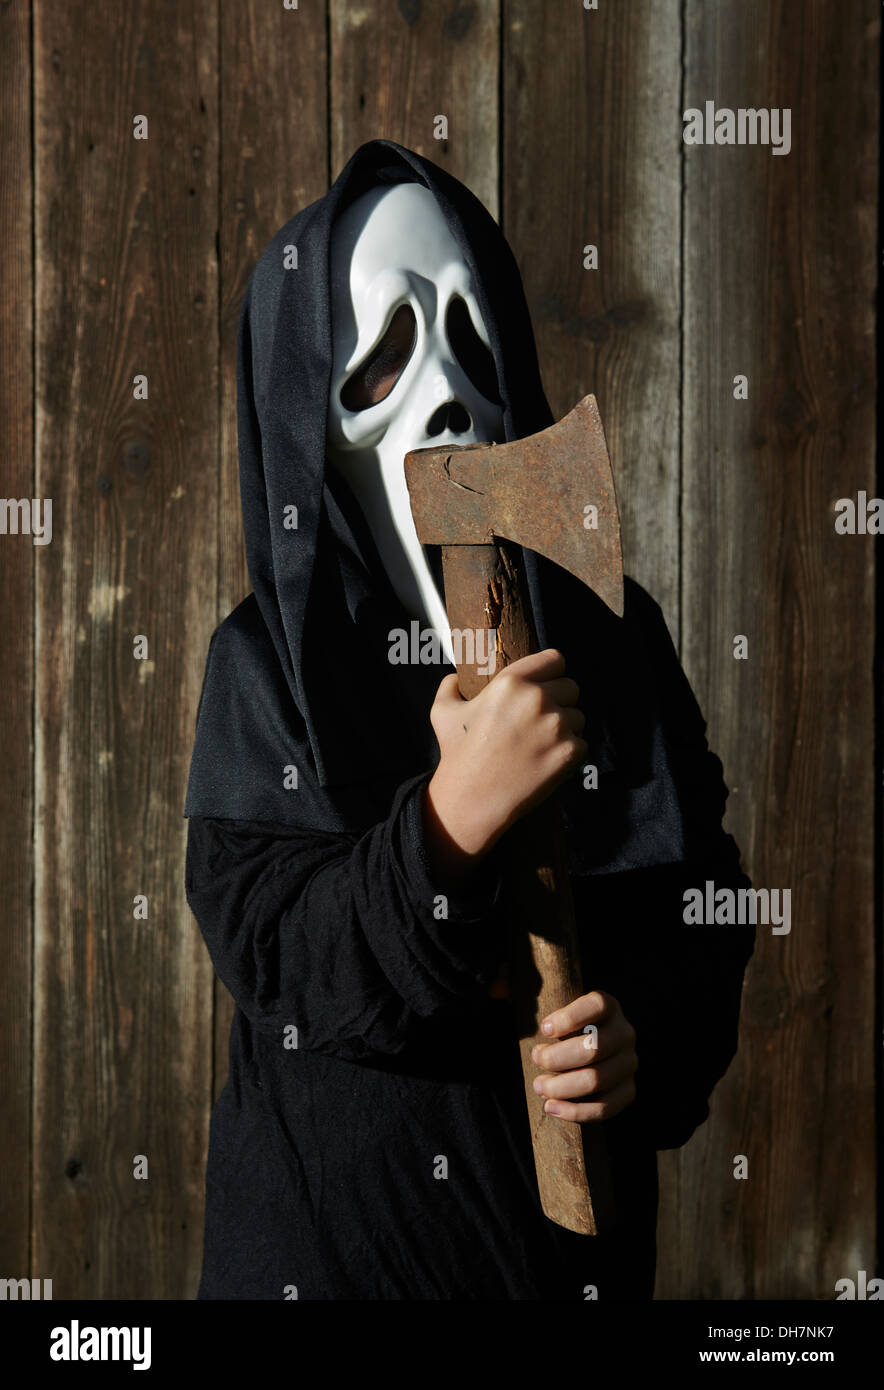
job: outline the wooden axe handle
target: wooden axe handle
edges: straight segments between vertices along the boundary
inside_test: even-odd
[[[533,1082],[541,1071],[531,1059],[533,1046],[550,1041],[538,1030],[541,1020],[582,993],[580,961],[561,815],[556,799],[550,798],[518,821],[504,836],[511,929],[510,987],[518,1026],[525,1089],[541,1205],[548,1218],[580,1234],[595,1234],[613,1224],[615,1217],[609,1165],[603,1127],[598,1123],[583,1125],[546,1114],[543,1097],[534,1093]],[[459,687],[464,698],[474,698],[496,671],[538,649],[525,580],[517,550],[501,544],[442,546],[446,608],[451,628],[463,632],[491,628],[497,631],[495,667],[487,675],[477,670],[477,660],[463,660],[458,666]]]

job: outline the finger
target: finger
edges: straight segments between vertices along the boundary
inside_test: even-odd
[[[601,1059],[604,1054],[601,1045],[602,1040],[599,1028],[595,1025],[588,1025],[589,1031],[560,1042],[536,1045],[531,1051],[531,1060],[541,1069],[552,1072],[584,1067]]]
[[[557,746],[561,764],[560,770],[556,775],[557,779],[553,786],[564,782],[575,773],[578,764],[582,764],[589,751],[589,744],[577,734],[569,734],[559,741]]]
[[[541,1023],[541,1031],[549,1037],[559,1037],[575,1032],[588,1024],[599,1024],[613,1015],[621,1007],[613,996],[600,991],[591,991],[590,993],[580,996],[569,1004],[549,1014]]]
[[[620,1011],[612,1019],[600,1025],[589,1024],[580,1034],[558,1042],[537,1045],[532,1049],[531,1058],[539,1068],[549,1071],[561,1071],[583,1066],[607,1059],[619,1053],[633,1048],[636,1040],[635,1030]]]
[[[602,1096],[614,1090],[625,1081],[634,1076],[638,1066],[637,1055],[633,1052],[626,1052],[591,1067],[557,1073],[547,1074],[537,1078],[533,1084],[536,1093],[552,1099],[570,1099],[591,1096]]]
[[[579,698],[579,688],[575,680],[569,677],[562,677],[557,679],[541,681],[540,685],[543,695],[549,704],[564,707],[570,707],[575,706]]]
[[[457,675],[454,673],[450,673],[443,678],[438,687],[435,699],[443,703],[453,704],[458,703],[466,703],[461,695]]]
[[[531,1051],[531,1060],[541,1069],[547,1071],[562,1071],[593,1064],[619,1050],[619,1046],[611,1047],[597,1025],[588,1025],[589,1030],[560,1042],[536,1045]]]
[[[594,1101],[572,1102],[563,1100],[547,1101],[544,1106],[545,1112],[555,1118],[583,1123],[604,1121],[621,1112],[634,1102],[636,1095],[635,1082],[631,1080],[625,1082],[606,1096]]]
[[[586,718],[582,711],[576,707],[563,707],[560,711],[560,717],[565,725],[572,734],[581,735],[586,723]]]
[[[530,654],[513,662],[498,674],[506,673],[511,677],[534,681],[548,681],[562,677],[565,672],[565,658],[557,649],[545,649],[540,652]]]

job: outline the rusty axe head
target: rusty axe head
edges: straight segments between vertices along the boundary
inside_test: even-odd
[[[405,474],[419,542],[444,546],[491,544],[497,537],[541,554],[585,582],[618,617],[623,615],[623,579],[619,518],[610,461],[595,396],[587,395],[563,420],[532,436],[504,444],[450,445],[413,450],[405,456]]]

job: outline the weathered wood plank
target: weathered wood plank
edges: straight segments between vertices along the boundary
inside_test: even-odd
[[[875,1203],[873,929],[873,539],[834,533],[834,502],[863,488],[874,494],[874,323],[879,7],[867,0],[846,9],[818,0],[723,0],[715,9],[687,0],[685,107],[791,108],[791,153],[775,156],[767,145],[685,147],[684,658],[732,789],[728,820],[756,886],[791,890],[792,932],[778,937],[762,926],[746,994],[740,1054],[715,1099],[712,1118],[680,1158],[671,1158],[663,1193],[681,1192],[661,1230],[661,1248],[670,1251],[657,1295],[696,1298],[834,1298],[836,1279],[873,1269]],[[748,1155],[749,1181],[734,1181],[733,1157]],[[748,636],[748,661],[733,660],[733,638]],[[749,376],[748,401],[734,399],[734,377]]]
[[[678,641],[680,130],[670,119],[679,101],[680,48],[677,0],[638,0],[588,11],[578,4],[536,6],[531,0],[506,0],[504,7],[503,227],[522,268],[548,399],[558,419],[590,390],[597,396],[612,459],[621,511],[625,567],[662,605],[674,639]],[[598,270],[584,268],[584,246],[598,247]]]
[[[445,0],[432,4],[416,0],[364,0],[355,6],[343,0],[330,0],[331,68],[331,173],[334,178],[361,142],[376,138],[390,138],[439,164],[468,185],[494,216],[498,216],[498,0]],[[448,118],[448,138],[434,138],[434,121],[439,115]]]
[[[33,831],[33,567],[45,557],[46,545],[35,546],[29,534],[14,534],[8,521],[0,538],[0,581],[5,715],[0,724],[0,862],[3,866],[4,929],[0,941],[0,974],[3,980],[3,1006],[0,1010],[0,1158],[4,1177],[0,1192],[0,1266],[5,1277],[52,1277],[30,1263],[31,1111],[31,1007]],[[20,2],[0,8],[0,144],[4,169],[0,186],[0,324],[4,369],[0,374],[0,419],[5,499],[34,499],[32,373],[32,206],[30,100],[31,60],[28,4]]]
[[[590,390],[597,396],[613,463],[620,507],[625,569],[660,602],[674,641],[679,642],[680,537],[681,127],[671,119],[678,110],[681,76],[679,3],[637,3],[586,11],[578,6],[535,7],[526,0],[506,0],[505,13],[503,224],[521,265],[550,405],[559,418]],[[598,270],[584,266],[587,246],[597,247]],[[669,1252],[661,1242],[658,1269],[666,1268]]]
[[[190,655],[207,650],[217,599],[217,279],[214,242],[217,199],[216,6],[208,0],[106,9],[79,1],[63,6],[35,4],[37,491],[54,499],[54,538],[37,568],[37,797],[34,1267],[53,1275],[55,1298],[193,1297],[198,1276],[211,1071],[211,968],[183,898],[184,794],[202,669]],[[149,661],[133,660],[133,638],[147,636]],[[149,399],[133,399],[133,376],[148,377]],[[136,1154],[149,1159],[148,1181],[132,1177]],[[148,140],[133,139],[135,115],[148,116]],[[147,896],[149,920],[134,920],[133,898]]]
[[[236,417],[236,339],[241,302],[251,271],[270,239],[293,214],[325,193],[327,186],[327,147],[325,114],[327,97],[326,6],[318,3],[292,10],[250,1],[221,7],[221,123],[220,127],[221,193],[219,232],[221,394],[220,401],[221,455],[219,525],[220,560],[217,620],[222,620],[251,588],[245,560],[240,501]],[[228,1041],[234,1003],[224,985],[216,977],[214,1096],[219,1096],[228,1076]]]
[[[832,1297],[835,1279],[873,1268],[872,537],[834,534],[834,500],[874,486],[873,256],[876,200],[878,9],[867,0],[846,20],[820,0],[687,5],[685,100],[679,95],[679,5],[581,8],[505,3],[503,223],[523,270],[551,402],[558,415],[589,389],[598,394],[618,477],[628,569],[661,601],[704,709],[733,790],[729,820],[757,886],[792,887],[792,935],[761,934],[746,999],[742,1050],[703,1130],[683,1154],[663,1156],[658,1297]],[[0,381],[11,493],[54,498],[52,545],[2,537],[8,682],[3,820],[8,876],[6,1055],[6,1192],[0,1225],[9,1237],[8,1272],[53,1277],[55,1297],[193,1296],[198,1272],[211,1067],[211,966],[184,901],[182,801],[209,633],[249,587],[243,560],[235,446],[235,326],[252,263],[280,224],[327,185],[324,7],[221,6],[220,131],[215,7],[204,0],[98,16],[79,3],[35,8],[37,474],[32,478],[28,198],[27,7],[8,6],[0,20],[6,150],[0,212],[8,227],[0,283],[5,348],[19,369]],[[497,212],[497,5],[331,4],[331,176],[362,140],[387,134],[451,169]],[[794,151],[781,159],[762,148],[681,148],[681,107],[710,97],[720,106],[791,106]],[[30,909],[30,692],[32,567],[36,565],[36,1027],[32,1257],[27,1238]],[[679,166],[685,157],[684,488],[679,498]],[[215,1094],[225,1079],[229,1001],[217,987]],[[683,606],[678,609],[679,502],[684,516]],[[134,634],[148,635],[152,667],[131,658]],[[151,116],[149,142],[132,141],[131,117]],[[749,1155],[750,1181],[733,1181],[734,1153]],[[732,637],[749,635],[749,661],[732,661]],[[132,400],[135,372],[149,376],[150,400]],[[150,1158],[149,1182],[131,1178],[136,1153]],[[600,270],[583,270],[583,246],[599,245]],[[748,373],[749,401],[733,400],[733,376]],[[449,116],[448,144],[432,139],[435,115]],[[134,921],[132,899],[147,893],[150,919]]]

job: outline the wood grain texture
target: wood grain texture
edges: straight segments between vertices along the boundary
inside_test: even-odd
[[[217,527],[220,546],[216,619],[220,623],[251,589],[246,565],[240,501],[236,415],[236,342],[241,303],[252,269],[271,238],[295,213],[326,193],[328,150],[325,111],[327,98],[326,5],[317,3],[290,10],[253,0],[220,7],[220,205],[218,231],[220,294],[220,471]],[[219,1096],[228,1076],[228,1042],[234,1004],[228,990],[216,977],[214,1097]],[[204,649],[193,658],[204,665]]]
[[[871,0],[840,8],[827,0],[635,0],[598,9],[529,0],[302,0],[297,12],[259,1],[165,0],[116,7],[15,0],[0,9],[0,227],[4,494],[53,499],[53,543],[0,535],[6,719],[1,724],[4,892],[0,1226],[4,1276],[52,1278],[54,1298],[193,1298],[199,1273],[209,1109],[226,1079],[230,1007],[184,899],[184,793],[210,633],[249,589],[242,542],[235,429],[235,339],[241,297],[254,262],[280,225],[325,189],[361,141],[387,135],[452,170],[501,220],[522,270],[550,403],[559,417],[590,390],[599,397],[622,508],[625,568],[661,602],[732,788],[727,821],[756,885],[792,889],[791,935],[761,931],[744,998],[740,1052],[700,1132],[683,1151],[662,1155],[657,1298],[833,1298],[835,1280],[873,1270],[875,1221],[873,832],[873,537],[834,533],[836,499],[874,489],[874,364],[880,7]],[[777,158],[765,147],[683,147],[681,110],[710,98],[719,106],[791,107],[792,153]],[[149,141],[132,140],[132,115],[149,115]],[[133,400],[133,376],[148,374],[149,400]],[[149,1181],[133,1180],[134,1155],[149,1157]],[[733,661],[735,634],[748,635],[749,660]],[[149,663],[132,658],[136,633],[148,637]],[[749,1181],[732,1178],[737,1153],[749,1157]],[[599,270],[583,269],[586,244],[599,246]],[[736,374],[749,376],[749,400],[733,399]],[[148,921],[132,917],[137,893],[149,897]],[[432,138],[437,114],[449,117],[448,141]]]
[[[586,12],[579,4],[537,5],[531,0],[504,0],[502,225],[521,268],[536,335],[540,364],[551,407],[559,419],[590,391],[597,396],[613,465],[622,522],[624,569],[660,601],[674,639],[678,642],[680,127],[670,117],[678,105],[680,77],[678,0],[635,0]],[[584,269],[584,246],[598,246],[598,270]]]
[[[879,8],[868,1],[845,10],[818,0],[724,0],[715,9],[687,0],[684,106],[791,108],[792,150],[777,157],[765,146],[686,146],[683,617],[685,666],[709,721],[709,740],[722,756],[731,792],[728,821],[756,887],[791,889],[792,933],[778,937],[762,926],[744,1000],[740,1053],[714,1100],[712,1117],[683,1154],[665,1160],[658,1297],[833,1299],[836,1279],[874,1268],[875,1156],[874,1116],[873,749],[873,540],[834,532],[834,502],[863,488],[874,494],[875,411],[874,320]],[[733,1180],[733,1158],[741,1152],[749,1159],[749,1181]],[[749,400],[734,400],[734,376],[749,375]],[[733,660],[734,635],[748,636],[749,660]]]
[[[54,499],[54,538],[37,568],[36,918],[34,1270],[52,1277],[55,1298],[193,1297],[198,1278],[211,1073],[211,967],[184,900],[184,794],[202,671],[189,657],[193,648],[205,652],[215,616],[217,560],[217,282],[214,239],[217,198],[217,40],[214,4],[207,0],[109,8],[78,1],[61,7],[40,2],[34,7],[36,187],[36,362],[37,490]],[[133,115],[148,115],[148,140],[133,139]],[[136,372],[149,378],[149,399],[132,399]],[[133,660],[133,638],[148,638],[149,661]],[[134,920],[134,897],[148,896],[149,920]],[[136,1154],[149,1159],[148,1181],[132,1177]]]
[[[534,808],[508,831],[504,874],[507,884],[510,950],[506,969],[525,1086],[526,1107],[541,1205],[546,1217],[574,1232],[591,1236],[616,1223],[606,1138],[602,1128],[578,1126],[546,1114],[544,1099],[533,1090],[539,1069],[532,1059],[533,1049],[546,1041],[539,1022],[582,994],[580,957],[561,815],[556,803],[547,802]],[[457,544],[441,546],[447,616],[455,632],[492,630],[496,647],[494,670],[490,673],[481,651],[465,649],[457,662],[458,686],[465,700],[476,698],[498,671],[539,649],[520,550],[510,545]],[[410,488],[419,539],[433,532],[421,526],[414,485]]]
[[[33,832],[33,629],[34,567],[46,558],[47,546],[35,546],[30,534],[0,534],[0,621],[2,625],[4,716],[0,724],[0,854],[4,927],[0,939],[0,976],[3,986],[0,1026],[0,1145],[4,1177],[0,1189],[0,1270],[4,1277],[38,1276],[30,1264],[31,1126],[31,1016]],[[5,499],[34,499],[32,337],[32,206],[30,100],[31,65],[28,5],[20,2],[0,7],[0,148],[3,152],[0,186],[0,330],[4,367],[0,374],[0,429],[2,433],[2,492]]]
[[[354,5],[345,0],[330,0],[331,68],[331,141],[332,177],[336,177],[353,152],[367,139],[389,138],[425,156],[467,184],[496,218],[498,214],[498,0],[364,0]],[[441,114],[448,118],[448,139],[434,139],[434,118]]]

